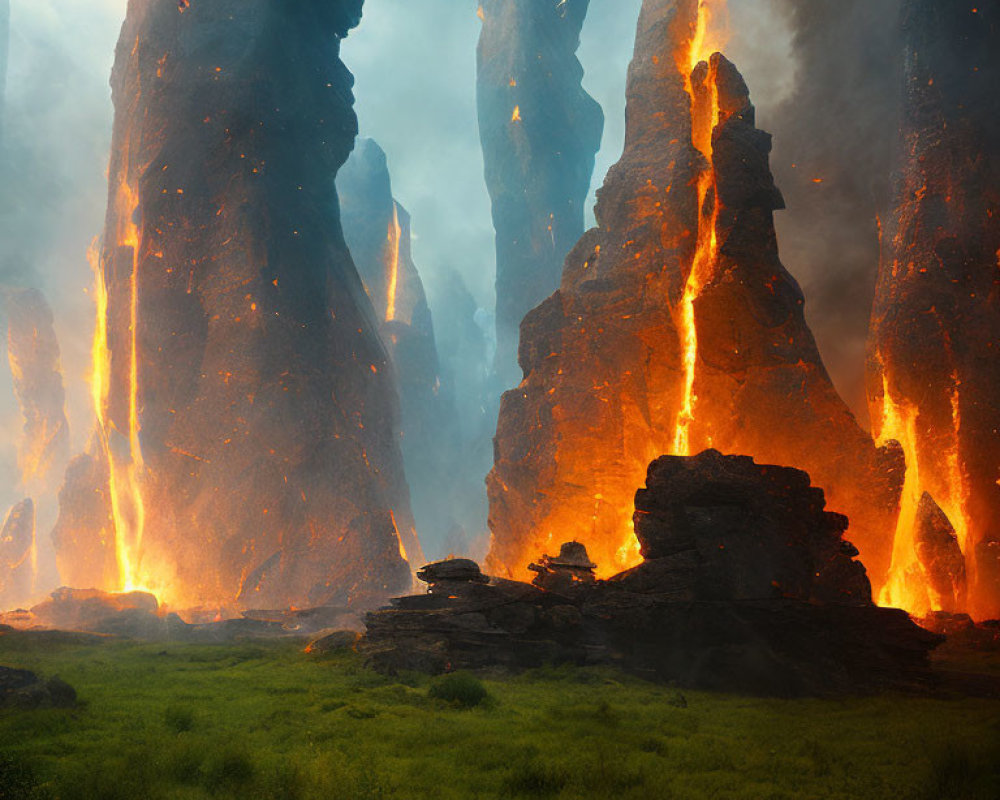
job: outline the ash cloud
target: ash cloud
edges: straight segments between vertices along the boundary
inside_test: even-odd
[[[789,208],[776,218],[783,263],[801,282],[807,301],[807,316],[833,379],[863,426],[868,424],[864,387],[865,350],[879,258],[878,218],[885,216],[889,198],[893,150],[897,140],[901,97],[902,42],[899,27],[900,0],[769,0],[774,10],[792,31],[791,46],[795,72],[794,88],[788,98],[766,114],[764,125],[775,134],[772,167]]]

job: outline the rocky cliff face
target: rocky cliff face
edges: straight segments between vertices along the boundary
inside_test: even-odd
[[[44,492],[60,474],[69,458],[69,428],[65,410],[65,393],[60,361],[60,351],[55,332],[52,312],[43,294],[36,289],[14,290],[6,296],[8,325],[8,357],[13,378],[14,391],[24,420],[22,435],[18,443],[18,463],[23,491],[34,494]]]
[[[982,618],[1000,616],[1000,372],[996,366],[1000,345],[1000,98],[996,89],[1000,76],[1000,11],[995,4],[961,5],[912,0],[904,4],[905,66],[905,101],[895,186],[895,211],[885,223],[882,260],[873,314],[870,347],[869,394],[876,434],[902,443],[907,456],[907,481],[893,555],[892,579],[885,599],[919,613],[951,604],[954,598],[941,598],[935,567],[921,559],[917,545],[919,502],[926,491],[954,526],[967,566],[968,612]]]
[[[94,380],[100,428],[98,450],[107,463],[119,588],[147,587],[174,605],[215,604],[270,606],[372,601],[409,584],[410,573],[399,544],[413,526],[399,448],[396,389],[371,304],[343,240],[333,178],[353,147],[356,130],[350,74],[339,58],[340,39],[360,16],[361,0],[286,4],[263,0],[225,0],[187,5],[131,0],[112,75],[115,116],[107,221],[98,268],[99,311]]]
[[[851,517],[850,533],[876,585],[885,571],[896,496],[891,469],[899,460],[877,450],[833,388],[803,316],[803,294],[779,260],[771,214],[783,204],[768,168],[770,136],[756,128],[746,85],[732,64],[716,53],[707,62],[706,23],[695,0],[646,0],[640,17],[635,54],[629,73],[626,148],[598,195],[597,228],[586,233],[568,257],[560,290],[529,314],[522,325],[520,355],[525,381],[504,396],[496,439],[496,462],[488,481],[493,539],[490,568],[522,576],[531,557],[570,537],[584,543],[604,576],[638,562],[638,546],[632,528],[632,495],[652,459],[665,452],[685,456],[709,447],[806,470],[827,494],[831,509]]]
[[[422,281],[412,257],[409,213],[393,198],[389,168],[384,151],[372,139],[361,139],[337,179],[345,238],[379,319],[379,333],[393,364],[399,387],[402,416],[402,449],[418,530],[429,539],[442,539],[449,527],[457,446],[454,407],[442,383],[433,322]],[[417,539],[405,546],[415,565],[423,558]]]
[[[519,326],[525,314],[557,288],[565,256],[584,231],[584,207],[603,130],[603,115],[599,106],[582,88],[583,69],[575,55],[590,0],[481,0],[480,13],[483,23],[478,49],[477,100],[487,186],[492,199],[497,259],[497,372],[506,386],[519,381],[515,364]]]

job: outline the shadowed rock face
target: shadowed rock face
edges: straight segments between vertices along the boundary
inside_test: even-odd
[[[869,379],[869,395],[876,432],[904,443],[909,468],[901,518],[892,572],[901,586],[918,566],[913,537],[913,511],[925,491],[932,496],[956,529],[969,572],[968,612],[982,619],[1000,617],[1000,369],[1000,150],[1000,8],[995,4],[944,4],[926,0],[910,0],[903,5],[905,97],[895,185],[895,210],[885,225],[881,268],[872,320]],[[893,599],[914,610],[926,609],[928,597],[899,590]]]
[[[915,548],[927,582],[937,598],[940,611],[953,612],[966,606],[966,572],[965,561],[953,526],[929,493],[924,492],[918,505],[916,519]]]
[[[18,463],[23,489],[33,492],[43,492],[64,467],[69,457],[69,427],[65,412],[65,394],[61,370],[59,345],[56,337],[52,312],[43,294],[35,289],[13,291],[7,296],[8,336],[8,357],[13,377],[14,389],[24,420],[23,434],[18,444]]]
[[[842,538],[849,521],[842,515],[825,511],[824,490],[810,486],[810,476],[800,470],[757,463],[743,456],[724,456],[712,449],[693,457],[662,456],[649,466],[645,487],[636,493],[634,522],[645,563],[615,578],[624,588],[657,585],[684,599],[727,600],[754,600],[784,597],[813,603],[872,606],[871,588],[863,566],[853,559],[859,552]]]
[[[410,215],[392,196],[391,180],[385,153],[372,139],[361,139],[337,178],[345,238],[378,317],[380,335],[393,364],[399,387],[402,415],[401,442],[417,525],[424,535],[438,537],[449,528],[454,480],[456,445],[455,413],[450,394],[443,391],[433,322],[421,278],[411,256]],[[416,538],[404,544],[414,566],[424,559]]]
[[[35,545],[35,511],[32,499],[25,499],[11,508],[0,530],[0,601],[6,609],[13,603],[21,603],[29,599],[33,586],[34,565],[32,561]]]
[[[640,17],[635,55],[629,73],[625,153],[598,194],[598,228],[587,232],[567,259],[561,289],[529,314],[522,325],[520,355],[525,381],[504,396],[497,433],[495,467],[488,480],[493,537],[490,569],[521,575],[530,558],[556,540],[573,538],[585,544],[603,576],[639,562],[632,526],[632,495],[652,459],[663,453],[682,455],[711,447],[805,470],[827,494],[830,508],[851,518],[851,535],[876,584],[886,569],[897,488],[887,473],[899,460],[877,450],[833,388],[803,317],[803,293],[779,261],[771,213],[783,204],[768,169],[769,135],[756,129],[746,87],[734,66],[717,54],[687,75],[698,3],[691,1],[646,0]]]
[[[519,382],[515,364],[519,326],[525,314],[557,288],[565,256],[584,231],[584,207],[603,130],[603,115],[599,106],[582,88],[583,69],[576,56],[581,29],[590,0],[482,0],[480,6],[483,25],[478,48],[477,92],[479,125],[485,164],[486,181],[492,201],[497,257],[497,371],[505,386]]]
[[[274,0],[217,0],[180,9],[173,3],[131,0],[111,79],[116,112],[110,173],[109,206],[99,271],[107,306],[96,343],[101,448],[109,462],[119,588],[146,587],[174,605],[222,604],[260,607],[374,601],[410,583],[398,532],[412,535],[412,521],[399,451],[396,390],[370,303],[343,240],[333,178],[352,148],[357,131],[349,73],[339,58],[339,39],[360,16],[360,1],[281,3]]]

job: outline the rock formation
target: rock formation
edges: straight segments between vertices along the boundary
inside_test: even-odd
[[[603,130],[603,115],[599,106],[582,88],[583,69],[575,55],[590,0],[482,0],[479,13],[483,23],[478,49],[477,94],[479,125],[496,237],[497,350],[496,367],[504,386],[517,384],[516,357],[519,325],[525,314],[557,288],[565,256],[584,232],[584,207]]]
[[[372,602],[411,583],[399,541],[414,535],[399,446],[396,390],[373,310],[342,237],[333,178],[353,147],[357,126],[351,91],[352,77],[339,58],[340,40],[360,18],[361,0],[274,3],[269,0],[222,0],[188,5],[131,0],[118,47],[112,81],[115,109],[107,221],[98,266],[98,328],[95,340],[95,397],[99,417],[98,456],[107,459],[118,583],[113,589],[147,588],[174,607],[196,605],[270,607]]]
[[[51,484],[51,479],[59,476],[69,458],[69,428],[65,410],[65,393],[60,362],[60,351],[54,328],[53,314],[43,294],[35,288],[11,291],[5,298],[8,323],[8,354],[14,389],[24,420],[23,434],[18,444],[18,463],[23,490],[34,494],[45,491]]]
[[[926,685],[929,678],[928,654],[942,639],[916,626],[904,611],[876,607],[856,549],[841,538],[847,519],[825,510],[823,490],[811,486],[809,475],[794,469],[756,464],[752,459],[707,451],[695,457],[663,457],[650,464],[645,488],[636,493],[635,524],[645,561],[607,581],[555,580],[559,569],[586,570],[586,552],[579,543],[566,543],[557,559],[543,559],[542,586],[482,576],[473,562],[430,564],[418,576],[430,584],[430,594],[395,599],[392,607],[367,615],[368,635],[359,648],[376,668],[386,671],[508,667],[515,669],[549,663],[612,664],[652,679],[707,689],[781,695],[854,693]]]
[[[31,671],[0,666],[0,708],[34,709],[39,708],[69,708],[75,706],[77,698],[75,689],[57,677],[44,680]]]
[[[953,526],[929,493],[924,492],[917,507],[915,537],[915,553],[923,569],[919,576],[919,585],[909,588],[918,592],[924,583],[936,597],[939,611],[951,613],[966,606],[967,580],[965,561]]]
[[[526,379],[503,398],[495,445],[495,466],[488,480],[493,545],[488,566],[499,574],[520,575],[532,556],[569,537],[584,543],[604,577],[639,561],[632,525],[632,495],[651,459],[663,453],[684,455],[710,447],[807,470],[830,499],[831,508],[850,517],[850,534],[877,585],[889,562],[888,545],[899,487],[892,469],[899,455],[877,450],[833,388],[803,316],[803,293],[779,260],[772,215],[783,203],[768,169],[769,135],[756,128],[747,88],[734,66],[718,53],[707,60],[705,7],[692,0],[646,0],[640,17],[635,55],[629,72],[625,152],[598,193],[597,228],[587,232],[568,257],[560,290],[525,317],[521,332],[520,361]]]
[[[59,493],[59,514],[52,531],[52,540],[56,555],[56,564],[60,579],[64,585],[86,589],[101,587],[118,587],[122,583],[116,548],[116,531],[113,513],[107,458],[102,446],[96,440],[90,447],[90,453],[82,453],[73,458],[67,467],[63,484]]]
[[[916,546],[916,514],[923,493],[929,493],[953,526],[965,558],[968,588],[966,611],[976,618],[1000,618],[1000,371],[996,367],[1000,349],[1000,97],[1000,8],[995,4],[960,4],[912,0],[904,3],[905,64],[904,107],[894,193],[895,211],[884,224],[883,251],[870,338],[869,394],[875,431],[882,440],[899,440],[907,456],[906,482],[893,555],[891,579],[883,599],[919,614],[942,607],[928,564],[922,562]]]
[[[0,607],[7,608],[13,604],[22,603],[29,599],[32,591],[36,565],[34,561],[37,556],[35,534],[35,511],[32,499],[25,499],[11,508],[0,530]]]
[[[862,564],[853,559],[859,551],[842,538],[849,521],[840,514],[825,511],[824,490],[810,486],[810,475],[792,468],[756,464],[750,457],[724,456],[712,449],[693,457],[664,456],[650,464],[645,487],[636,493],[634,523],[644,562],[614,579],[619,585],[641,591],[668,586],[676,599],[753,600],[781,597],[809,603],[872,606],[871,587]]]
[[[361,139],[337,179],[345,238],[380,321],[379,330],[397,375],[402,413],[402,449],[417,527],[425,538],[441,539],[454,522],[453,508],[460,499],[453,497],[457,486],[454,475],[459,454],[459,434],[450,386],[442,381],[433,322],[421,279],[412,258],[409,214],[392,196],[391,180],[385,153],[373,139]],[[420,564],[423,556],[415,554],[412,560]]]

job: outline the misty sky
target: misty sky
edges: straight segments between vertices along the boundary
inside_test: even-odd
[[[86,249],[102,227],[112,112],[108,79],[126,0],[11,0],[11,35],[5,142],[8,166],[0,196],[4,237],[0,279],[5,286],[34,285],[44,289],[55,309],[67,380],[74,451],[83,448],[93,418],[86,384],[93,314]],[[475,108],[475,52],[479,29],[475,0],[367,0],[362,25],[344,42],[343,59],[356,76],[357,107],[362,135],[377,139],[387,153],[396,197],[413,214],[414,258],[425,280],[434,315],[448,313],[436,305],[436,287],[450,269],[460,273],[481,307],[492,309],[494,270],[493,233],[480,153]],[[594,180],[595,188],[620,154],[624,135],[624,87],[640,0],[592,0],[579,54],[586,70],[585,87],[603,106],[607,122]],[[727,50],[745,74],[759,111],[758,125],[767,129],[770,110],[789,94],[794,84],[789,32],[769,0],[730,0],[734,36]],[[20,425],[5,369],[0,384],[0,486],[14,487],[14,442]],[[9,490],[0,503],[17,500]]]

